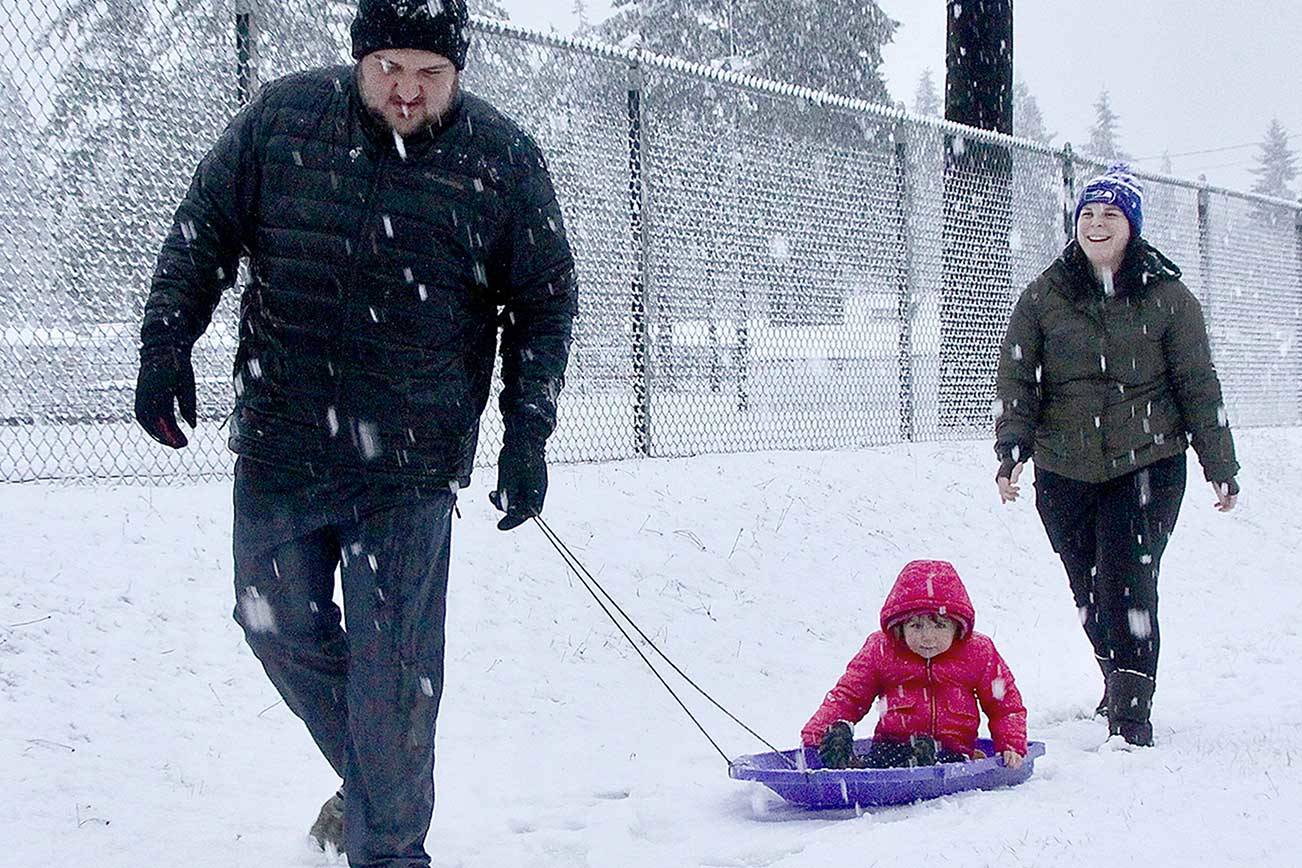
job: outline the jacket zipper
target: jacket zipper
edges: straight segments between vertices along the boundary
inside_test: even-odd
[[[927,686],[927,692],[929,701],[930,715],[930,734],[934,740],[937,736],[937,709],[936,705],[934,685],[932,677],[932,663],[929,658],[926,662]]]
[[[376,205],[376,195],[381,184],[387,161],[387,154],[381,149],[375,163],[375,169],[367,196],[365,213],[352,240],[353,247],[349,259],[348,277],[341,294],[341,311],[336,330],[336,340],[340,338],[344,324],[344,302],[352,293],[359,270],[359,261],[368,228],[372,228],[370,221],[374,217]]]
[[[388,155],[380,148],[375,162],[375,166],[366,200],[366,208],[355,233],[350,240],[351,248],[349,256],[346,282],[341,285],[338,300],[338,312],[331,344],[331,354],[328,361],[334,381],[333,405],[337,408],[342,398],[342,371],[336,367],[341,355],[343,336],[347,320],[348,302],[353,294],[357,276],[360,270],[359,262],[362,254],[362,248],[375,211],[377,193],[381,183]]]

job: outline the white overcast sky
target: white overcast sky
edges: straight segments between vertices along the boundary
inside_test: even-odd
[[[1302,3],[1290,0],[1019,0],[1014,3],[1015,70],[1035,95],[1057,144],[1087,142],[1098,92],[1107,87],[1118,115],[1121,146],[1135,158],[1171,153],[1174,174],[1192,178],[1204,172],[1212,183],[1247,190],[1255,179],[1249,172],[1270,119],[1277,116],[1288,132],[1294,152],[1302,151]],[[946,0],[878,0],[879,6],[902,25],[884,55],[884,72],[894,98],[911,104],[922,69],[930,67],[938,87],[943,86]],[[569,33],[573,29],[572,0],[500,0],[515,22],[526,26]],[[598,19],[608,12],[607,0],[588,0],[589,16]],[[1159,171],[1161,159],[1138,161],[1135,165]],[[1183,157],[1180,153],[1233,148]]]
[[[1174,174],[1193,178],[1204,172],[1213,184],[1248,190],[1255,179],[1249,172],[1270,119],[1277,116],[1288,132],[1294,153],[1302,150],[1302,0],[1015,0],[1015,70],[1035,95],[1057,144],[1087,142],[1098,92],[1107,87],[1118,115],[1121,146],[1138,160],[1136,166],[1159,171],[1163,151],[1171,153]],[[894,99],[912,106],[919,75],[929,67],[939,88],[943,85],[946,0],[877,0],[884,11],[900,23],[895,40],[884,52],[884,73]],[[574,0],[500,0],[516,23],[536,29],[572,32]],[[30,0],[0,0],[0,16],[23,28],[36,5]],[[586,0],[590,17],[598,20],[609,13],[609,0]],[[0,37],[0,61],[12,68],[24,65],[4,50]],[[1301,178],[1294,180],[1294,189],[1302,194]]]

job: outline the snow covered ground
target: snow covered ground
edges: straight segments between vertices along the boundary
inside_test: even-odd
[[[978,607],[977,628],[992,634],[1016,674],[1030,711],[1030,734],[1049,746],[1027,785],[843,818],[791,814],[757,786],[728,780],[725,765],[647,672],[532,525],[506,535],[494,530],[483,471],[463,495],[454,544],[446,690],[438,737],[438,804],[428,844],[439,868],[899,865],[1152,866],[1293,864],[1302,779],[1299,544],[1302,540],[1302,429],[1240,432],[1244,492],[1239,510],[1223,517],[1196,469],[1162,577],[1163,661],[1155,714],[1158,747],[1138,754],[1100,750],[1105,725],[1089,717],[1101,687],[1061,571],[1029,501],[999,507],[988,443],[899,445],[839,453],[777,453],[555,467],[547,515],[552,526],[672,658],[768,739],[786,747],[876,621],[882,598],[902,563],[916,556],[955,561]],[[231,619],[228,483],[169,488],[6,486],[0,492],[0,865],[56,868],[298,866],[329,864],[304,844],[305,830],[337,781],[264,676]],[[763,748],[696,702],[730,756]]]

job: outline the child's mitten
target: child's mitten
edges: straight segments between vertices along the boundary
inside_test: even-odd
[[[853,746],[853,729],[849,723],[842,720],[833,724],[826,730],[819,747],[819,755],[823,768],[842,769],[851,767],[854,759]]]
[[[937,742],[931,736],[914,734],[910,738],[910,744],[912,751],[910,765],[917,766],[927,766],[936,765],[938,758]]]

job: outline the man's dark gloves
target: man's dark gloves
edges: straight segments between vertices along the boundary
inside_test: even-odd
[[[826,729],[818,750],[821,764],[824,768],[835,769],[852,768],[855,764],[853,730],[847,721],[838,721]]]
[[[159,442],[175,449],[185,447],[188,441],[177,423],[175,411],[178,406],[181,416],[193,429],[197,424],[195,379],[189,349],[169,348],[158,349],[147,348],[141,351],[141,363],[136,387],[134,412],[138,422],[150,436]]]
[[[545,441],[537,438],[508,436],[499,456],[497,487],[488,496],[495,507],[506,514],[497,525],[499,530],[511,530],[541,513],[547,488],[547,470],[545,460]]]

